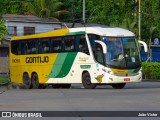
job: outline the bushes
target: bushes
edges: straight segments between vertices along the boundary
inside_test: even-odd
[[[143,63],[142,64],[142,69],[143,79],[160,79],[160,63],[156,62],[151,62],[145,63],[147,62]]]
[[[9,81],[9,78],[8,77],[4,77],[0,76],[0,83],[7,82]]]

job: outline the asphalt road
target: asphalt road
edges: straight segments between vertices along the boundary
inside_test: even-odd
[[[142,82],[140,83],[130,83],[126,85],[124,89],[116,90],[109,86],[99,86],[95,89],[91,90],[86,90],[88,89],[81,88],[81,85],[72,85],[71,89],[53,89],[50,87],[46,89],[33,89],[29,90],[25,89],[12,89],[6,90],[8,89],[2,88],[0,90],[0,111],[160,111],[160,82]],[[114,118],[116,119],[118,120],[118,118]],[[65,118],[68,119],[70,118]],[[72,117],[71,120],[73,119]]]

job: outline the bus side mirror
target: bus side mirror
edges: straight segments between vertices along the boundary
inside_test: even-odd
[[[144,46],[144,52],[148,52],[147,45],[145,42],[138,40],[138,42]]]
[[[107,47],[105,43],[101,41],[97,40],[95,40],[95,42],[100,44],[101,45],[103,50],[103,54],[106,54],[107,52]]]

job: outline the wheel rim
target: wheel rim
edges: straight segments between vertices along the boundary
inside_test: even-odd
[[[82,83],[84,87],[84,88],[89,89],[93,89],[97,86],[96,85],[95,83],[92,83],[90,75],[88,72],[85,72],[82,76]]]
[[[91,84],[91,81],[90,76],[86,76],[85,81],[86,84],[89,85]]]

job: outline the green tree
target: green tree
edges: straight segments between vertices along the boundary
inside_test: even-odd
[[[66,16],[61,16],[61,18],[63,21],[70,22],[82,22],[82,11],[83,7],[82,6],[83,0],[66,0],[68,1],[64,0],[58,0],[65,4],[63,6],[68,12],[69,10],[69,14],[65,15]]]
[[[0,1],[0,15],[4,14],[3,13],[4,7],[4,2],[2,1]]]
[[[67,11],[65,10],[59,10],[59,9],[62,4],[63,3],[56,1],[58,0],[35,0],[32,2],[28,2],[24,5],[27,7],[28,14],[30,14],[43,18],[50,18],[55,20],[59,20],[57,19],[61,16],[60,15],[67,13]]]
[[[6,25],[5,27],[4,22],[3,20],[0,20],[0,39],[4,38],[8,33],[6,29]]]
[[[131,29],[135,28],[136,23],[135,8],[134,9],[135,1],[133,0],[130,1],[126,0],[118,0],[120,1],[112,0],[99,0],[91,1],[91,0],[86,2],[88,2],[87,10],[90,11],[89,14],[89,22],[98,22],[106,25],[113,26],[119,26]]]
[[[25,10],[25,9],[24,5],[23,5],[25,1],[28,1],[26,0],[2,0],[4,1],[0,1],[0,14],[23,14]]]
[[[159,28],[160,26],[159,20],[160,16],[160,1],[158,0],[151,1],[149,0],[144,0],[143,2],[142,0],[141,8],[142,8],[141,12],[142,20],[141,18],[142,22],[141,20],[142,34],[142,39],[145,39],[146,42],[148,42],[148,44],[152,44],[150,43],[155,39],[153,38],[160,37],[160,29],[156,29],[154,28]]]
[[[69,22],[82,22],[82,18],[83,0],[29,0],[1,0],[0,3],[0,15],[3,14],[31,14],[40,17],[47,18],[51,18],[56,20],[58,19],[62,21]],[[117,26],[125,28],[130,30],[136,34],[137,34],[138,24],[137,25],[138,19],[138,14],[137,16],[138,10],[138,0],[86,0],[86,22],[89,23],[96,23],[103,24],[109,26]],[[160,25],[159,18],[160,20],[160,0],[141,0],[141,38],[149,44],[157,37],[160,38]],[[151,36],[151,29],[153,28],[156,27],[154,31]]]

